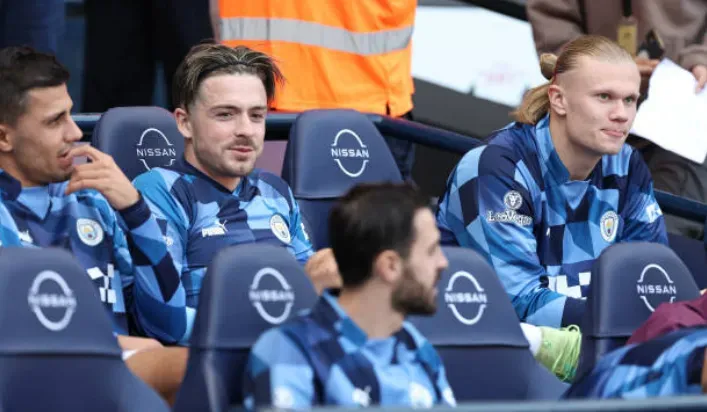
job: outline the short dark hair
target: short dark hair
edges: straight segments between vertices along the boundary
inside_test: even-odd
[[[33,89],[59,86],[67,83],[69,79],[69,71],[58,61],[55,56],[37,51],[27,46],[20,46],[16,47],[8,47],[0,50],[0,124],[14,125],[26,110],[27,98],[27,93]]]
[[[351,189],[332,209],[329,218],[329,236],[331,247],[337,263],[344,287],[356,287],[362,285],[371,278],[373,263],[380,253],[387,250],[394,250],[404,258],[408,257],[415,236],[414,225],[414,217],[418,211],[429,207],[429,202],[411,183],[377,183],[375,184],[360,184]]]
[[[187,55],[177,68],[173,81],[173,107],[187,109],[196,99],[200,86],[204,80],[213,75],[220,74],[251,74],[260,78],[265,88],[268,103],[274,101],[277,85],[284,82],[284,78],[279,68],[272,58],[266,54],[244,46],[230,47],[216,43],[205,42],[192,47]]]

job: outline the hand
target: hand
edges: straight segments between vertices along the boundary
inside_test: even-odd
[[[67,195],[83,189],[93,189],[98,191],[106,198],[113,209],[120,211],[133,205],[139,201],[140,197],[139,193],[115,163],[112,157],[87,144],[73,147],[69,154],[69,157],[86,156],[91,162],[75,166],[66,189]]]
[[[305,270],[313,284],[318,294],[321,294],[324,289],[341,287],[341,277],[338,270],[338,267],[331,248],[326,248],[315,253],[307,262],[305,266]]]
[[[701,91],[707,83],[707,66],[703,65],[697,65],[692,68],[691,72],[697,81],[696,93]]]
[[[148,338],[137,337],[124,335],[118,335],[117,338],[119,345],[123,351],[139,351],[163,347],[161,343],[156,340]]]

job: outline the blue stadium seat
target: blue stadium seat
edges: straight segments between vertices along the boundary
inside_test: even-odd
[[[529,344],[521,330],[518,318],[496,274],[485,259],[471,249],[449,246],[443,250],[449,261],[449,267],[443,273],[439,282],[438,307],[435,315],[428,317],[414,317],[410,319],[437,349],[447,370],[447,376],[458,402],[489,400],[559,399],[567,387],[534,359],[529,349]]]
[[[305,112],[298,116],[291,129],[283,165],[282,177],[291,187],[303,214],[310,224],[310,233],[316,250],[329,246],[327,228],[328,215],[333,202],[355,185],[363,182],[402,181],[400,173],[385,141],[375,126],[365,115],[353,110],[314,110]]]
[[[262,332],[281,323],[301,310],[310,308],[318,297],[309,279],[298,262],[284,248],[263,244],[245,244],[229,247],[219,252],[209,266],[200,294],[200,300],[190,344],[190,351],[186,375],[176,400],[175,411],[224,411],[232,405],[239,405],[243,403],[242,382],[246,362],[250,349]]]
[[[91,144],[99,150],[112,156],[117,164],[130,180],[154,167],[168,166],[183,155],[184,147],[184,138],[178,130],[173,115],[165,109],[158,107],[120,107],[107,110],[99,119],[92,134]]]
[[[623,345],[633,333],[651,314],[661,303],[694,299],[700,295],[699,290],[689,270],[672,249],[661,244],[638,242],[615,244],[603,251],[592,268],[591,283],[587,299],[587,310],[581,326],[582,334],[582,344],[578,374],[580,376],[591,370],[600,357],[612,350]]]
[[[145,384],[130,372],[121,357],[121,351],[112,332],[112,323],[99,298],[98,293],[86,272],[67,251],[59,249],[0,248],[0,365],[0,410],[28,410],[74,411],[78,410],[113,411],[169,411],[166,403]]]
[[[703,241],[669,233],[668,238],[671,249],[678,255],[688,268],[696,282],[699,289],[707,288],[707,274],[704,269],[707,267],[707,249]]]

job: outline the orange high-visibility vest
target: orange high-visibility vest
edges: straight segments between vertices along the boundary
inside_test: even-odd
[[[411,110],[414,89],[411,71],[411,41],[417,0],[219,0],[220,25],[222,42],[230,46],[244,45],[273,56],[286,78],[285,87],[280,89],[273,108],[283,111],[302,111],[312,109],[350,108],[365,112],[400,116]]]

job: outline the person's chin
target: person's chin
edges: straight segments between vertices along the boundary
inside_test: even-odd
[[[605,148],[604,153],[611,156],[616,155],[620,153],[624,143],[619,144],[621,145],[610,145]]]
[[[249,175],[253,171],[255,167],[255,162],[239,162],[230,166],[229,170],[230,168],[232,176],[243,177]]]
[[[624,141],[619,142],[617,141],[615,142],[602,142],[605,143],[594,149],[597,154],[604,155],[610,155],[608,156],[616,155],[620,153],[624,145]]]
[[[60,171],[55,173],[51,176],[48,183],[58,183],[63,182],[69,180],[73,171],[73,166],[72,166],[67,169],[64,169]]]

